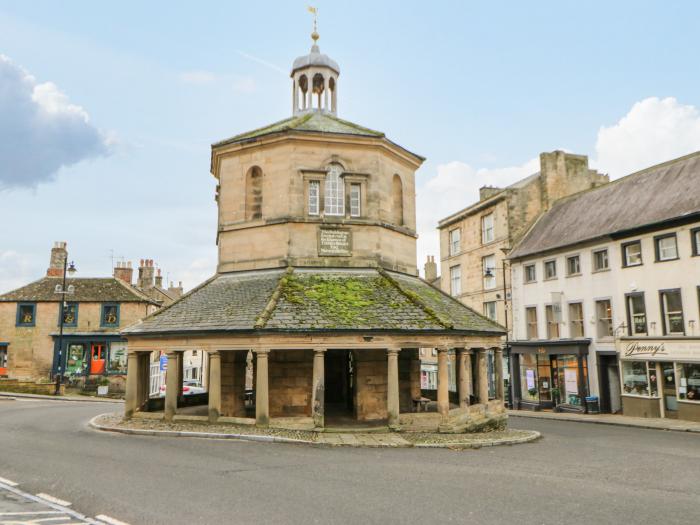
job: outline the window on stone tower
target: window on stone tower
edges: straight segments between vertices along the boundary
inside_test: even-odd
[[[324,211],[325,215],[334,216],[343,216],[345,213],[344,209],[345,199],[344,183],[341,176],[342,172],[341,166],[337,164],[332,164],[329,168],[326,178],[325,187],[325,207]]]
[[[403,208],[403,187],[401,179],[399,175],[395,174],[393,178],[392,189],[392,212],[393,222],[397,225],[404,225]]]
[[[361,217],[361,185],[358,183],[352,183],[350,186],[350,217]]]
[[[309,215],[319,215],[320,191],[320,181],[316,180],[312,181],[309,181],[308,206],[308,211]]]
[[[245,210],[246,220],[260,219],[262,216],[262,208],[263,196],[262,189],[263,175],[262,171],[259,167],[255,166],[248,171],[246,178]]]

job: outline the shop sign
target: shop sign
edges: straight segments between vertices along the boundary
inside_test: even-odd
[[[168,358],[167,355],[161,355],[159,361],[160,367],[159,367],[161,372],[166,371],[167,369]]]
[[[689,341],[669,340],[620,340],[618,344],[621,358],[632,360],[636,359],[640,360],[663,361],[700,361],[700,340]]]

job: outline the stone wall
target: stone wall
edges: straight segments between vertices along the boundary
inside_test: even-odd
[[[355,403],[357,419],[361,421],[384,419],[388,417],[387,408],[388,374],[387,355],[385,350],[362,350],[355,353],[356,380]]]
[[[301,416],[311,416],[311,401],[313,366],[313,350],[286,350],[284,351],[271,351],[269,358],[269,393],[270,417]]]
[[[22,381],[15,379],[0,379],[0,391],[8,392],[24,393],[46,395],[53,395],[55,392],[55,384],[53,383],[43,382],[39,383],[32,381]],[[65,394],[65,385],[60,385],[60,395]]]
[[[221,415],[228,417],[246,417],[245,402],[246,357],[248,351],[221,351]]]

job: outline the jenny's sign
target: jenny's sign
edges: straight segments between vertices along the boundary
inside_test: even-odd
[[[351,231],[347,229],[325,228],[320,228],[318,238],[318,250],[319,256],[352,256],[352,235]]]
[[[629,360],[672,361],[681,361],[700,362],[700,338],[688,340],[676,340],[672,339],[664,340],[643,339],[639,340],[622,339],[618,340],[618,350],[621,358]]]

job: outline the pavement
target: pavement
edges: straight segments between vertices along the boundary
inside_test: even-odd
[[[565,421],[610,425],[660,430],[678,431],[700,433],[700,422],[695,422],[663,418],[641,418],[610,414],[588,414],[560,413],[539,411],[509,410],[508,413],[510,417],[519,417]]]
[[[8,392],[0,392],[0,402],[4,399],[15,399],[19,398],[24,399],[47,400],[56,401],[81,402],[116,403],[123,403],[124,399],[105,398],[89,396],[74,396],[68,395],[58,396]]]
[[[135,436],[97,432],[86,425],[96,415],[114,410],[112,403],[58,403],[42,400],[20,399],[0,405],[0,476],[15,481],[28,494],[44,493],[73,503],[70,507],[85,516],[107,516],[131,525],[246,523],[251,524],[367,524],[448,523],[605,525],[632,522],[636,525],[690,523],[697,519],[700,496],[700,436],[687,432],[660,432],[648,429],[513,416],[510,427],[540,431],[543,439],[524,445],[453,451],[449,449],[312,447],[242,441]]]

